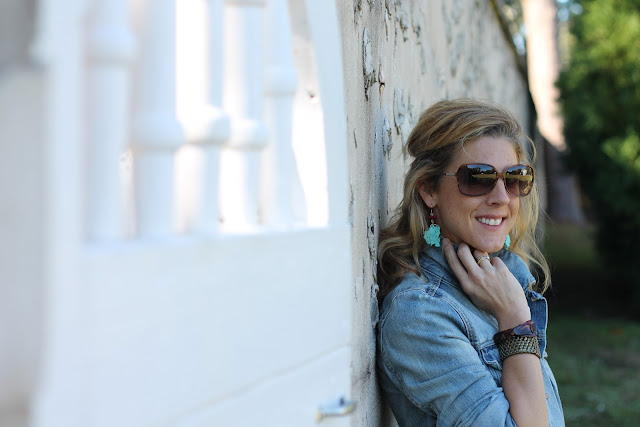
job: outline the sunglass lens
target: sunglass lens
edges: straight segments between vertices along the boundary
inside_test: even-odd
[[[508,192],[515,196],[525,196],[529,194],[533,187],[534,183],[534,175],[533,168],[530,166],[520,165],[509,168],[505,173],[505,184]]]
[[[460,167],[458,174],[458,179],[460,192],[465,195],[470,196],[480,196],[489,193],[495,185],[497,180],[496,170],[491,165],[475,164]]]

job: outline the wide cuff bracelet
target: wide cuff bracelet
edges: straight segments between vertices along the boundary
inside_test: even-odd
[[[496,344],[500,344],[501,342],[506,341],[514,337],[520,336],[531,337],[537,337],[538,333],[538,329],[536,325],[532,320],[529,320],[513,328],[499,332],[494,335],[494,340]]]
[[[509,339],[498,344],[499,354],[502,362],[508,357],[516,354],[527,353],[535,354],[539,359],[541,356],[537,337],[528,337],[516,336]]]

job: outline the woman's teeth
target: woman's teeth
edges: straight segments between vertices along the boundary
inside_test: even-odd
[[[502,218],[498,219],[478,218],[477,218],[479,222],[489,225],[494,226],[500,225],[502,221]]]

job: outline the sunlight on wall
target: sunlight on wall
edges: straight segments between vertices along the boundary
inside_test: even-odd
[[[297,168],[304,194],[306,206],[308,224],[312,226],[323,226],[328,224],[328,198],[327,165],[323,116],[320,102],[317,96],[311,96],[305,86],[301,86],[294,102],[293,146],[297,164]]]
[[[177,88],[176,100],[178,118],[183,125],[188,142],[197,144],[179,149],[176,160],[176,182],[177,198],[175,206],[178,230],[183,232],[189,229],[200,209],[198,201],[202,186],[194,182],[203,177],[205,162],[196,147],[201,142],[219,144],[226,144],[229,136],[217,129],[215,120],[220,111],[212,111],[211,105],[222,105],[223,75],[222,52],[219,58],[209,58],[216,45],[222,50],[223,45],[215,33],[209,33],[207,26],[209,12],[207,2],[200,0],[179,2],[177,12],[177,54],[176,58]],[[327,160],[323,113],[319,94],[316,62],[306,23],[296,26],[294,22],[293,51],[299,82],[293,108],[292,145],[296,161],[296,172],[299,179],[293,179],[291,184],[294,223],[309,226],[326,226],[329,221],[329,205]],[[245,194],[251,181],[245,175],[260,173],[261,167],[256,156],[259,152],[243,151],[254,159],[242,161],[242,157],[223,148],[220,159],[221,164],[215,166],[220,179],[220,199],[224,225],[238,230],[242,228],[240,217],[247,218],[260,211],[259,207],[250,205],[254,194]],[[237,99],[224,101],[230,105],[242,101],[242,93]],[[250,209],[250,215],[243,214],[243,209]],[[227,50],[225,54],[228,59],[233,52]],[[254,150],[262,150],[257,145]]]
[[[299,86],[294,100],[293,117],[293,146],[296,158],[298,171],[304,194],[307,212],[308,224],[314,226],[323,226],[329,223],[329,210],[328,177],[324,122],[324,116],[320,100],[316,61],[313,46],[310,40],[309,29],[307,23],[294,20],[292,41],[295,64],[298,71]],[[300,19],[302,15],[293,15]]]

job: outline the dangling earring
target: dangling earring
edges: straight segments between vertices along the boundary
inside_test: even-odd
[[[427,244],[431,246],[440,247],[440,227],[433,221],[438,217],[434,214],[433,209],[430,209],[430,213],[428,218],[430,219],[430,225],[428,229],[424,233],[424,238]]]
[[[508,250],[511,242],[511,239],[509,234],[507,234],[504,244],[504,246],[503,246],[505,250]]]

